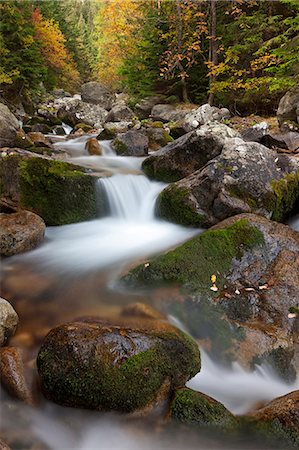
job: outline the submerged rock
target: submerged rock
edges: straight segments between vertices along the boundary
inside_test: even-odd
[[[296,332],[296,318],[289,317],[290,310],[297,307],[298,301],[299,247],[299,234],[287,226],[270,221],[262,217],[248,214],[230,218],[171,251],[133,269],[123,278],[123,282],[136,286],[155,286],[173,283],[181,285],[181,294],[184,300],[178,303],[169,302],[168,309],[170,313],[176,315],[196,338],[203,342],[215,358],[225,361],[236,359],[249,368],[259,361],[266,353],[273,352],[267,360],[281,377],[292,382],[298,370],[298,332]],[[211,277],[214,273],[216,277],[216,290],[211,290],[212,284]],[[280,369],[284,363],[288,363],[288,368]]]
[[[184,333],[161,320],[142,319],[139,317],[135,319],[101,320],[94,318],[80,320],[56,327],[46,336],[38,355],[37,364],[43,391],[47,398],[60,404],[76,407],[104,410],[112,410],[130,412],[148,407],[157,401],[167,400],[171,392],[177,387],[183,385],[200,370],[200,358],[197,344]]]
[[[0,298],[0,348],[4,344],[9,337],[13,336],[16,330],[19,320],[18,316],[11,304],[3,298]]]
[[[95,177],[88,175],[82,167],[44,157],[39,157],[24,151],[22,153],[12,152],[5,156],[0,158],[0,175],[2,182],[0,203],[6,203],[32,211],[41,216],[47,225],[59,225],[89,220],[104,212],[106,207],[104,197],[96,200]]]
[[[92,155],[102,155],[103,153],[102,147],[101,146],[96,138],[90,138],[86,143],[85,148],[91,156]]]
[[[112,146],[118,155],[125,156],[144,156],[148,154],[149,139],[144,133],[137,130],[130,130],[127,132],[118,134],[116,138],[112,143]]]
[[[179,422],[187,425],[191,425],[203,428],[215,429],[219,429],[225,432],[235,431],[239,425],[238,419],[219,402],[205,394],[187,388],[176,389],[170,408],[170,414],[171,418]]]
[[[283,220],[292,210],[299,196],[299,167],[298,160],[290,158],[285,155],[280,155],[258,143],[252,142],[245,142],[239,139],[227,140],[220,155],[208,162],[202,169],[166,188],[160,195],[157,202],[157,214],[163,218],[184,225],[209,227],[228,217],[245,212],[253,212],[278,221]]]
[[[158,151],[143,162],[142,168],[148,177],[161,181],[173,182],[188,176],[203,167],[206,163],[220,154],[227,139],[238,135],[234,130],[222,124],[215,123],[204,126],[198,130],[186,134],[177,139]]]
[[[0,213],[0,255],[9,256],[31,250],[38,246],[43,241],[45,230],[45,224],[42,218],[32,212],[26,211],[20,211],[10,214]]]

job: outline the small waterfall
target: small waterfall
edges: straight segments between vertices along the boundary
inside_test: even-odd
[[[69,135],[71,132],[73,128],[65,123],[63,121],[61,125],[64,130],[66,135]]]
[[[163,183],[152,182],[143,175],[128,175],[118,174],[111,177],[98,180],[107,197],[112,217],[122,218],[127,220],[142,221],[150,220],[154,218],[154,207],[156,198],[159,192],[163,189],[164,185]]]

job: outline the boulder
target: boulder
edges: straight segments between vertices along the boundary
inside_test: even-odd
[[[52,148],[52,146],[48,139],[45,137],[43,133],[39,132],[32,132],[32,131],[28,133],[28,138],[33,142],[36,147],[41,147]]]
[[[4,388],[15,398],[24,402],[32,406],[34,403],[32,392],[31,392],[25,377],[25,372],[22,355],[20,350],[16,348],[12,347],[4,347],[0,349],[0,367],[1,383]]]
[[[202,127],[198,130],[193,131],[186,134],[167,145],[148,158],[142,163],[142,168],[148,177],[161,181],[173,182],[184,178],[203,167],[207,162],[220,154],[224,144],[229,137],[238,136],[235,131],[223,124],[212,123]]]
[[[286,395],[276,398],[264,407],[244,417],[249,427],[260,435],[269,437],[270,436],[281,442],[285,446],[298,448],[299,444],[299,389]]]
[[[57,116],[64,122],[74,127],[77,124],[82,122],[94,128],[101,128],[107,117],[108,111],[101,106],[97,104],[92,104],[86,103],[78,99],[71,98],[60,107],[57,112]]]
[[[130,412],[151,407],[159,397],[159,402],[168,400],[175,387],[182,385],[200,370],[200,360],[198,347],[196,342],[179,330],[160,320],[138,319],[125,319],[105,320],[94,318],[82,319],[56,327],[46,336],[38,354],[37,363],[42,389],[46,398],[63,405],[84,408]]]
[[[116,138],[117,134],[127,132],[132,124],[132,122],[120,121],[122,122],[108,122],[103,125],[103,129],[99,134],[97,138],[100,140],[111,140],[115,138]]]
[[[253,212],[278,221],[283,220],[293,209],[299,196],[299,167],[298,160],[275,152],[255,142],[245,142],[239,139],[231,139],[226,142],[220,155],[210,161],[201,169],[189,176],[169,186],[159,195],[156,208],[158,216],[171,221],[185,225],[209,227],[226,218],[244,212]]]
[[[0,255],[5,256],[10,256],[32,250],[36,247],[43,241],[45,230],[45,223],[39,216],[31,212],[22,210],[11,214],[0,213]]]
[[[244,214],[226,220],[171,251],[148,261],[131,270],[121,281],[127,285],[141,287],[179,285],[181,290],[178,302],[168,300],[168,312],[177,317],[196,339],[219,361],[237,360],[247,368],[252,368],[256,363],[264,361],[267,354],[267,361],[279,375],[288,381],[293,381],[299,370],[298,319],[290,311],[297,306],[298,298],[299,248],[299,234],[286,225],[280,224],[252,214]],[[216,277],[215,286],[211,280],[213,273]]]
[[[5,344],[8,338],[14,335],[19,321],[18,316],[11,304],[3,298],[0,298],[0,347]]]
[[[151,118],[154,120],[161,121],[166,123],[168,122],[172,122],[183,121],[188,113],[191,111],[180,106],[170,105],[172,104],[156,104],[152,109],[151,114]]]
[[[280,128],[293,130],[299,128],[298,115],[297,113],[299,104],[299,86],[295,86],[295,87],[289,90],[280,100],[277,112],[277,118]]]
[[[81,97],[84,102],[93,104],[98,105],[107,110],[111,109],[114,98],[113,93],[106,87],[100,83],[96,82],[89,82],[82,85],[81,90]]]
[[[17,130],[20,128],[19,123],[17,119],[10,111],[7,106],[0,102],[0,147],[12,147],[15,145],[16,137]]]
[[[101,146],[96,138],[90,138],[86,143],[85,148],[90,155],[102,155],[103,153],[102,147]]]
[[[241,132],[241,136],[244,141],[254,142],[258,142],[263,144],[267,146],[263,141],[263,137],[268,133],[269,126],[267,122],[262,122],[257,124],[256,124],[246,129]]]
[[[24,149],[29,148],[34,146],[34,144],[33,142],[28,135],[28,134],[25,133],[23,129],[19,129],[18,131],[17,129],[15,142],[17,146],[18,147]]]
[[[160,95],[155,95],[157,96],[150,96],[143,99],[135,105],[134,109],[139,119],[141,120],[149,118],[149,117],[154,106],[158,104],[162,104],[165,97]]]
[[[221,108],[213,107],[208,104],[204,104],[198,108],[188,113],[184,118],[184,126],[186,131],[190,131],[196,128],[209,122],[217,121],[220,122],[231,117],[229,110],[225,108]]]
[[[169,143],[173,141],[173,138],[172,138],[167,130],[163,128],[148,127],[144,130],[149,139],[149,149],[155,151],[161,148],[162,147],[164,147]]]
[[[117,135],[116,139],[114,139],[112,143],[112,147],[118,155],[125,156],[144,156],[148,154],[148,150],[149,140],[147,136],[143,132],[136,130],[130,130],[125,133],[121,133]]]
[[[133,111],[127,106],[124,104],[119,104],[112,107],[112,108],[107,115],[106,120],[106,122],[121,122],[126,121],[130,122],[134,117],[135,115]]]
[[[12,208],[20,207],[31,211],[41,216],[47,225],[59,225],[78,222],[92,219],[101,214],[106,214],[106,207],[104,198],[96,199],[95,188],[96,178],[86,173],[86,169],[79,166],[45,157],[24,151],[13,150],[0,158],[0,177],[2,181],[0,193],[0,205],[10,204]]]
[[[227,410],[223,404],[205,394],[186,388],[176,389],[170,408],[170,417],[177,422],[202,428],[217,429],[226,432],[236,431],[238,429],[239,425],[238,419],[231,413]]]
[[[261,143],[266,146],[270,148],[274,148],[290,150],[290,151],[296,153],[299,149],[299,133],[297,132],[290,131],[288,132],[279,134],[273,133],[266,133],[261,139]]]

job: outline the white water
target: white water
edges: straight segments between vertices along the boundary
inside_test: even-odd
[[[10,261],[29,261],[47,272],[58,272],[61,277],[66,273],[83,273],[93,270],[99,270],[113,267],[119,269],[126,263],[163,251],[193,236],[197,232],[159,220],[154,217],[154,206],[156,197],[164,187],[163,183],[151,182],[142,175],[122,174],[122,170],[129,167],[139,169],[142,161],[138,158],[125,158],[116,156],[111,149],[109,142],[103,144],[105,155],[100,157],[88,156],[85,152],[86,137],[67,141],[57,142],[57,147],[67,150],[72,156],[72,161],[79,163],[83,161],[93,167],[102,168],[112,167],[118,173],[109,178],[101,179],[99,183],[108,196],[111,212],[109,217],[92,221],[59,227],[48,227],[46,234],[47,239],[44,244],[34,251],[10,259]],[[165,449],[180,450],[183,446],[187,449],[205,450],[206,448],[229,449],[236,448],[217,443],[213,445],[197,440],[195,444],[185,442],[170,436],[165,442],[149,432],[140,430],[140,436],[136,436],[136,429],[131,430],[120,424],[118,416],[102,415],[85,419],[82,411],[82,421],[72,428],[66,422],[73,423],[72,410],[67,410],[65,414],[69,419],[65,421],[57,418],[56,408],[49,405],[35,413],[30,410],[27,417],[31,417],[31,427],[34,433],[53,450],[73,449],[78,450],[90,450],[97,449],[110,450]],[[270,400],[278,396],[299,388],[299,381],[290,386],[277,379],[268,368],[260,366],[253,372],[247,372],[236,362],[231,369],[224,368],[214,362],[202,350],[202,371],[188,383],[189,387],[204,392],[220,401],[234,413],[244,413],[254,406],[257,402]]]

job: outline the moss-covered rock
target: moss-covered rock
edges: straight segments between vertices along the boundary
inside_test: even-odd
[[[83,168],[64,162],[31,155],[27,154],[11,154],[0,159],[0,176],[1,180],[0,193],[1,197],[17,206],[30,210],[43,218],[47,225],[59,225],[94,219],[100,211],[105,209],[104,198],[101,206],[96,200],[96,191],[95,186],[96,178],[85,173]]]
[[[46,336],[38,355],[37,364],[43,391],[47,398],[63,405],[96,409],[129,412],[141,409],[153,403],[163,390],[163,400],[167,399],[175,388],[183,385],[200,370],[200,356],[196,342],[179,330],[160,320],[148,320],[139,318],[134,319],[119,318],[115,321],[94,319],[88,319],[62,325],[55,328]]]
[[[141,131],[137,130],[129,130],[128,132],[122,133],[117,134],[117,138],[113,140],[112,145],[113,148],[119,156],[143,156],[147,155],[148,151],[148,147],[149,141],[148,137]]]
[[[194,391],[188,388],[182,388],[176,390],[171,404],[170,411],[171,418],[179,422],[189,425],[194,425],[203,428],[211,428],[220,429],[226,432],[231,432],[238,429],[239,423],[237,418],[225,408],[225,406],[216,400],[200,392]]]

